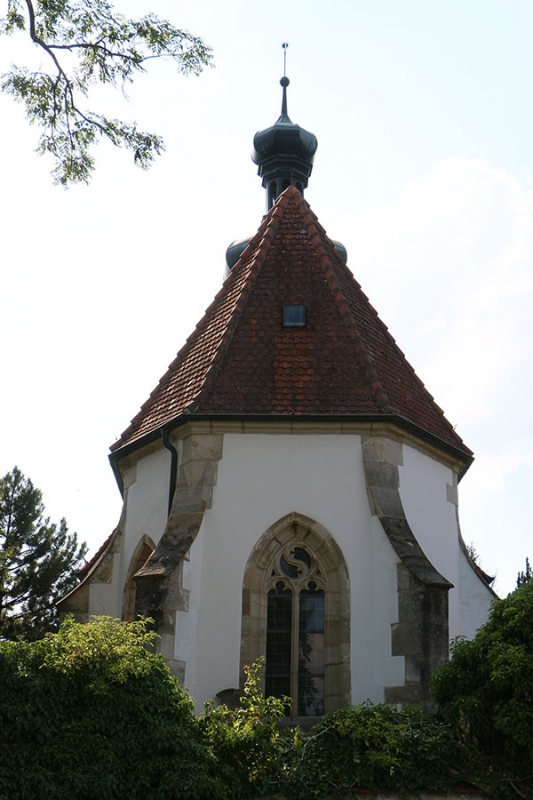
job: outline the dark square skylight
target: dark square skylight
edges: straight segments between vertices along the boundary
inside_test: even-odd
[[[297,304],[283,306],[283,327],[303,327],[306,323],[306,312],[305,305]]]

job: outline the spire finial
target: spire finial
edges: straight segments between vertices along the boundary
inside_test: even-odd
[[[286,74],[286,67],[287,49],[289,45],[286,41],[282,45],[284,60],[284,74],[280,81],[280,83],[283,88],[281,116],[288,119],[287,98],[287,94],[286,90],[290,82]]]
[[[286,61],[288,42],[283,42],[281,46],[284,54],[284,74],[280,81],[283,91],[281,115],[273,126],[257,132],[254,138],[253,160],[258,166],[258,173],[261,177],[263,187],[267,189],[267,209],[271,208],[276,198],[290,185],[295,186],[302,195],[308,183],[318,142],[314,135],[292,122],[288,115],[287,106],[287,90],[289,79],[286,74]]]
[[[284,52],[284,77],[286,77],[286,64],[287,50],[289,45],[286,41],[281,45]]]

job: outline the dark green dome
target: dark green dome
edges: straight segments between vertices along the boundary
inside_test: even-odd
[[[280,82],[283,88],[282,110],[280,116],[274,125],[254,135],[252,159],[258,166],[258,173],[262,178],[262,186],[267,189],[267,208],[271,207],[277,196],[290,185],[295,186],[302,194],[307,186],[318,144],[316,136],[292,122],[287,113],[287,99],[286,90],[290,80],[284,76]]]

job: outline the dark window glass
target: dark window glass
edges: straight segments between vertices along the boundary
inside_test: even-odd
[[[284,574],[291,578],[296,579],[303,573],[302,568],[295,564],[288,562],[283,554],[280,559],[280,567]],[[289,554],[296,560],[302,562],[310,569],[312,561],[310,556],[304,548],[297,547]]]
[[[291,578],[297,578],[300,572],[295,564],[292,564],[287,561],[284,556],[281,556],[280,561],[280,567],[284,574]]]
[[[267,595],[267,617],[265,687],[267,696],[286,696],[292,698],[286,712],[292,716],[323,716],[325,707],[325,594],[323,589],[319,589],[314,576],[319,571],[308,551],[298,545],[279,554],[278,568],[285,577],[278,580]],[[309,579],[304,577],[309,570]]]
[[[291,648],[292,626],[292,591],[284,588],[280,581],[274,590],[268,591],[267,622],[267,638],[265,684],[266,695],[279,697],[283,695],[290,696],[291,692]]]
[[[286,327],[303,327],[306,323],[306,312],[305,305],[293,304],[291,305],[287,305],[283,307],[283,325]]]
[[[298,714],[302,716],[319,716],[324,714],[324,590],[317,590],[315,583],[310,583],[308,589],[300,591],[299,602],[299,642],[298,665]]]

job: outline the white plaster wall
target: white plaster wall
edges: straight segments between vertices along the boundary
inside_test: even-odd
[[[391,658],[390,624],[397,621],[396,564],[398,560],[380,525],[371,519],[364,479],[360,437],[355,435],[322,435],[226,434],[213,497],[213,507],[206,512],[200,533],[191,549],[191,559],[184,576],[189,595],[189,612],[177,614],[176,658],[187,662],[186,683],[201,710],[204,700],[225,689],[238,687],[241,627],[242,582],[247,560],[255,543],[274,522],[293,511],[301,513],[321,523],[332,535],[343,552],[349,571],[351,590],[351,653],[353,702],[383,700],[383,685],[403,684],[403,658]],[[193,660],[194,642],[196,646],[195,664]]]
[[[120,618],[122,611],[122,603],[118,604],[120,554],[116,552],[113,556],[113,577],[111,583],[94,583],[90,584],[89,595],[89,607],[88,609],[89,617],[105,615]]]
[[[164,531],[168,516],[169,480],[171,456],[166,448],[162,448],[139,460],[136,465],[136,480],[128,487],[125,502],[125,518],[121,550],[120,575],[121,593],[125,582],[133,555],[140,541],[144,535],[150,536],[156,546]]]
[[[420,545],[435,568],[455,586],[449,594],[450,639],[460,635],[472,637],[477,629],[485,622],[493,595],[470,566],[459,544],[459,532],[457,506],[448,500],[447,485],[453,486],[453,475],[451,470],[434,459],[409,446],[403,445],[403,465],[400,469],[400,492],[407,519]]]
[[[375,685],[374,696],[378,702],[384,701],[384,687],[402,685],[404,681],[405,661],[403,656],[391,657],[391,625],[398,622],[397,567],[399,561],[377,517],[371,517],[371,533],[373,545],[373,578],[374,624],[375,635],[373,644],[375,653],[374,665],[374,679]],[[366,698],[357,694],[352,702],[361,704]],[[358,608],[352,604],[353,613],[358,613]]]
[[[113,574],[111,584],[94,583],[90,584],[89,603],[89,615],[110,615],[118,618],[122,617],[123,590],[133,555],[143,535],[147,535],[157,544],[164,531],[167,519],[170,463],[170,453],[166,448],[161,449],[141,459],[128,471],[131,482],[124,491],[124,512],[125,516],[119,552],[114,554]]]
[[[481,580],[477,578],[466,556],[461,552],[459,556],[459,575],[458,584],[462,606],[464,610],[461,629],[458,634],[454,633],[453,636],[460,635],[470,639],[474,637],[477,631],[486,621],[490,608],[495,596],[489,592]],[[471,578],[474,573],[475,580]]]

